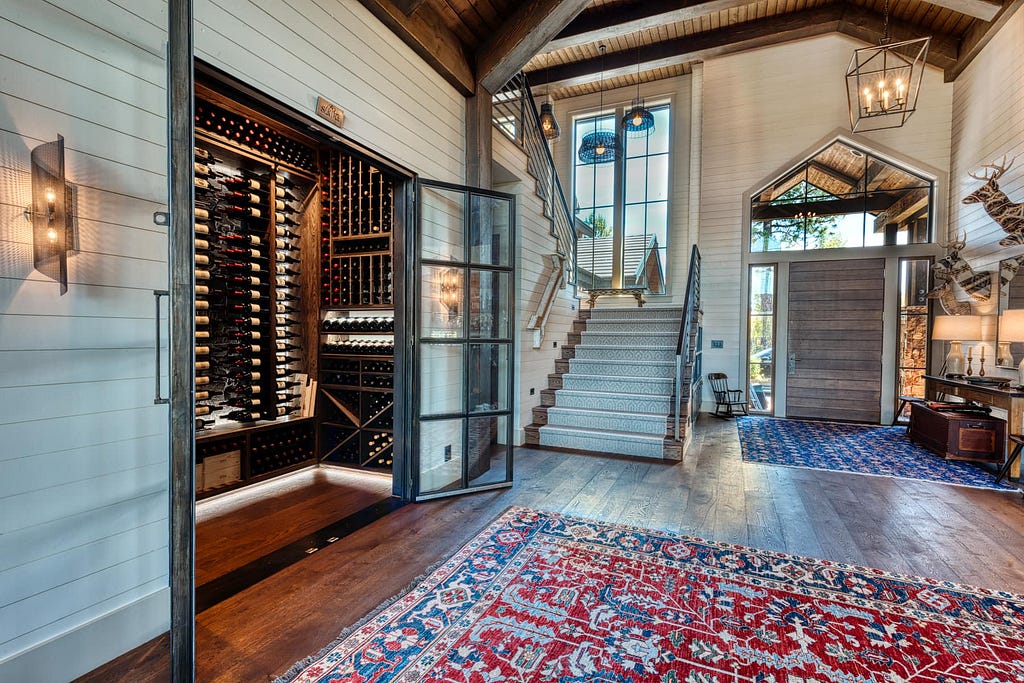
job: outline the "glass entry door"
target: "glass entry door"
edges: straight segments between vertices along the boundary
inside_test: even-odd
[[[514,224],[514,196],[431,181],[418,181],[418,229],[415,241],[416,262],[415,331],[413,361],[413,415],[412,464],[414,500],[422,500],[482,489],[512,485],[514,354]]]

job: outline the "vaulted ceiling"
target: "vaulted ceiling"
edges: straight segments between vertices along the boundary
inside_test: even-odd
[[[657,0],[360,0],[452,84],[468,96],[480,88],[493,93],[519,70],[525,70],[537,94],[546,93],[557,99],[595,91],[602,85],[609,89],[688,73],[695,62],[714,56],[837,31],[873,45],[887,34],[895,40],[933,36],[927,61],[944,70],[947,80],[952,80],[980,50],[994,32],[1024,0]],[[603,61],[598,46],[607,46]]]

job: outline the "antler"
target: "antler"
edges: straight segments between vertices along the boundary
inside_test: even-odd
[[[982,169],[992,169],[991,176],[987,170],[981,175],[971,172],[967,173],[970,177],[980,181],[988,182],[999,178],[1012,167],[1017,158],[1016,156],[1007,163],[1005,154],[998,164],[986,164],[982,165]]]
[[[966,244],[966,232],[957,231],[957,239],[947,244],[938,241],[939,246],[943,248],[948,253],[957,252],[965,248]]]

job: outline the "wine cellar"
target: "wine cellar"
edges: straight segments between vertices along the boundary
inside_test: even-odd
[[[320,139],[265,113],[256,102],[227,88],[197,83],[195,113],[195,349],[196,497],[206,497],[320,462],[390,473],[394,460],[395,316],[394,269],[396,178],[378,164],[326,139]]]

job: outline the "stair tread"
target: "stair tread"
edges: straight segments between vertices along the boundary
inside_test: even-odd
[[[567,378],[582,379],[598,379],[611,381],[642,380],[648,380],[654,382],[670,382],[674,383],[674,377],[647,377],[641,376],[637,377],[622,375],[613,375],[613,376],[573,372],[571,373],[566,373],[562,375],[563,380]]]
[[[569,360],[570,364],[574,361],[578,362],[617,365],[635,365],[641,362],[645,365],[654,365],[675,366],[675,360],[646,360],[642,361],[618,359],[600,359],[580,358],[564,359]]]
[[[576,407],[555,405],[547,407],[549,412],[567,412],[614,416],[627,416],[632,419],[640,418],[663,419],[668,416],[664,413],[652,413],[632,412],[617,410],[580,408]]]
[[[540,426],[540,431],[557,431],[562,432],[577,433],[591,437],[601,435],[606,435],[610,438],[633,438],[638,440],[656,442],[660,443],[664,441],[664,435],[654,435],[642,433],[590,428],[583,428],[564,425],[551,425],[549,424]]]
[[[660,394],[621,392],[594,391],[583,389],[563,389],[554,390],[554,391],[567,394],[582,394],[596,396],[609,396],[619,398],[635,398],[635,400],[651,399],[658,400],[670,399],[673,394]]]

